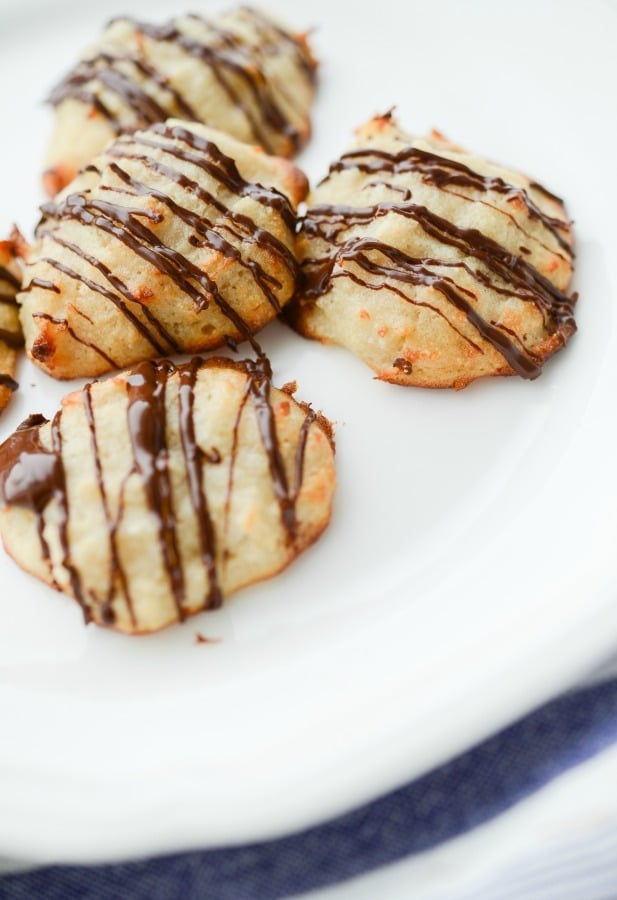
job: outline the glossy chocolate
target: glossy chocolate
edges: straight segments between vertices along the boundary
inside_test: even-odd
[[[57,479],[57,460],[53,450],[47,448],[40,442],[39,428],[49,420],[40,415],[34,415],[26,419],[8,439],[0,445],[0,498],[4,504],[25,506],[40,512],[47,504],[53,495]]]

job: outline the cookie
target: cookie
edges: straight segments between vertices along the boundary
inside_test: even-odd
[[[45,205],[34,243],[27,256],[23,290],[19,297],[26,348],[32,360],[56,378],[91,376],[163,355],[197,352],[248,339],[278,314],[294,293],[297,278],[295,204],[307,193],[306,177],[287,160],[266,155],[257,148],[201,125],[173,120],[118,138],[53,200]]]
[[[23,344],[23,336],[20,324],[16,296],[20,286],[21,278],[20,270],[15,260],[15,249],[13,240],[0,241],[0,414],[6,406],[18,385],[14,378],[17,353],[19,349]]]
[[[576,295],[567,295],[573,268],[572,229],[561,200],[528,177],[486,161],[455,146],[436,133],[417,139],[404,133],[390,114],[374,119],[357,132],[356,146],[331,165],[329,173],[307,198],[308,208],[299,245],[303,287],[287,314],[294,327],[305,336],[346,347],[367,363],[381,380],[406,385],[461,388],[482,376],[517,374],[530,380],[538,376],[546,359],[565,345],[576,329],[573,316]]]
[[[331,426],[322,416],[272,385],[267,361],[194,360],[177,366],[168,361],[143,362],[133,370],[87,386],[67,396],[52,421],[32,415],[0,448],[0,530],[6,549],[24,569],[80,602],[87,620],[131,634],[155,631],[203,610],[215,608],[235,590],[278,573],[319,536],[329,521],[335,481]]]
[[[290,157],[304,145],[310,134],[310,109],[313,97],[316,65],[304,36],[292,34],[259,12],[244,6],[210,20],[198,15],[183,15],[159,26],[123,17],[112,20],[96,43],[51,93],[49,100],[55,109],[55,121],[44,180],[48,192],[54,195],[116,135],[172,118],[201,122],[249,143],[260,145],[267,153]]]

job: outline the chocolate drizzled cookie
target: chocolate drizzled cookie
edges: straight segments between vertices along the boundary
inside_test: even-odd
[[[278,314],[294,293],[297,281],[295,204],[306,194],[306,177],[287,160],[267,155],[255,148],[201,125],[171,120],[117,139],[44,209],[34,244],[27,255],[24,286],[19,298],[27,351],[34,362],[56,377],[90,376],[159,356],[181,352],[193,353],[248,339]]]
[[[196,15],[181,15],[160,26],[123,17],[113,20],[92,48],[52,91],[49,99],[55,108],[55,124],[44,181],[50,194],[56,193],[115,136],[174,117],[201,122],[249,143],[259,144],[268,153],[290,157],[307,141],[310,131],[310,108],[313,97],[316,65],[304,36],[292,34],[256,10],[244,6],[210,19]]]
[[[256,360],[198,359],[178,366],[168,361],[144,362],[132,370],[68,395],[51,422],[39,415],[28,418],[0,448],[0,530],[7,550],[23,568],[56,588],[73,596],[81,605],[86,620],[127,632],[150,632],[181,620],[190,614],[219,606],[225,597],[245,585],[278,573],[321,534],[329,521],[335,477],[331,426],[324,417],[272,385],[268,362],[260,356]]]
[[[309,196],[299,247],[302,264],[302,289],[287,313],[295,327],[306,336],[348,347],[374,369],[380,379],[401,384],[461,388],[479,376],[513,374],[532,379],[538,376],[546,359],[567,342],[575,330],[574,311],[576,296],[566,294],[572,273],[572,230],[561,200],[529,178],[480,159],[447,142],[437,132],[419,140],[408,136],[389,115],[373,120],[358,131],[356,146],[331,165],[329,173]]]

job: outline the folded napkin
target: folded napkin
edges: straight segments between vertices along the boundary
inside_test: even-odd
[[[99,866],[49,866],[4,874],[0,879],[0,900],[69,900],[73,898],[149,900],[203,900],[267,900],[314,892],[329,885],[328,896],[451,898],[455,900],[566,900],[606,900],[617,896],[617,781],[605,786],[615,811],[612,831],[604,827],[584,843],[571,827],[576,822],[564,822],[563,841],[547,849],[540,859],[504,860],[504,877],[468,891],[462,884],[424,889],[419,874],[414,893],[395,867],[386,892],[374,886],[374,872],[397,861],[431,861],[431,855],[474,837],[488,822],[499,822],[503,813],[535,795],[540,803],[551,782],[614,745],[617,751],[617,677],[563,695],[444,765],[390,793],[322,825],[272,841],[230,848],[225,847]],[[610,772],[617,773],[617,752]],[[349,889],[331,887],[346,881]],[[542,834],[533,837],[541,845]]]

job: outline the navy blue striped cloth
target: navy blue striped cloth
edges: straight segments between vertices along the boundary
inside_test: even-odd
[[[0,900],[117,900],[124,897],[133,900],[265,900],[286,897],[336,883],[434,847],[490,820],[572,767],[588,759],[617,741],[617,679],[563,695],[462,755],[418,779],[328,823],[272,841],[231,848],[225,847],[99,866],[51,866],[0,877]]]

